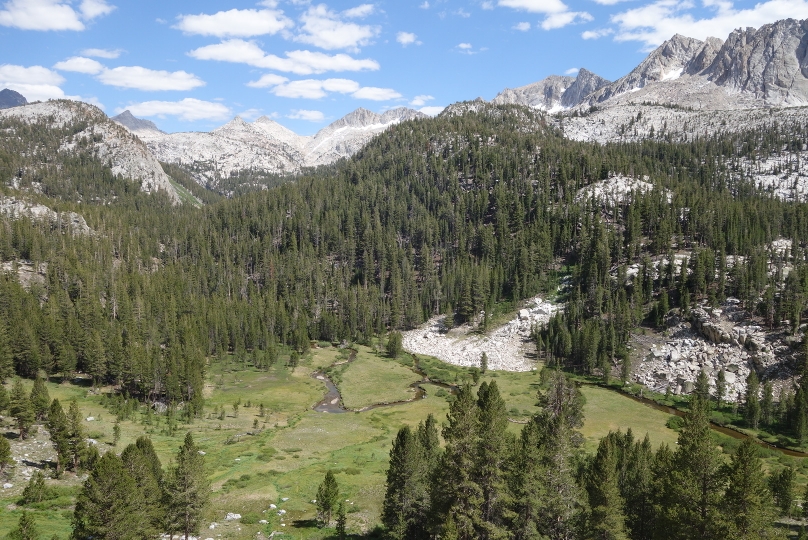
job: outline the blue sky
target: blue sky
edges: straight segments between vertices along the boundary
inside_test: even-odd
[[[652,49],[676,32],[701,39],[710,35],[724,39],[733,28],[762,25],[785,17],[808,18],[808,0],[731,1],[727,0],[380,0],[337,1],[297,0],[232,1],[194,0],[0,0],[0,86],[18,90],[30,100],[69,97],[95,103],[111,116],[129,108],[136,116],[152,119],[163,131],[207,131],[238,115],[250,121],[265,114],[301,134],[310,134],[360,106],[379,112],[403,105],[433,114],[452,102],[482,97],[490,100],[502,89],[535,82],[551,74],[572,74],[582,66],[612,81],[627,73]]]

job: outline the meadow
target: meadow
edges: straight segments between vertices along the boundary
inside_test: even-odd
[[[172,421],[144,406],[133,407],[110,397],[111,388],[93,389],[86,384],[48,382],[49,395],[64,403],[75,398],[80,404],[87,436],[96,441],[100,451],[119,451],[143,434],[150,436],[164,466],[168,466],[187,431],[191,431],[205,455],[213,492],[200,538],[250,538],[275,531],[284,533],[281,537],[300,539],[326,539],[334,530],[316,527],[314,495],[327,470],[334,471],[348,510],[348,530],[355,533],[371,531],[379,521],[391,440],[403,425],[415,426],[431,413],[443,423],[452,395],[446,387],[425,383],[423,397],[417,399],[412,384],[426,373],[433,380],[461,383],[474,381],[472,373],[427,357],[418,357],[418,373],[409,354],[395,361],[368,347],[356,346],[354,360],[348,352],[331,346],[312,349],[294,368],[286,367],[285,357],[266,372],[246,365],[213,362],[209,368],[204,415],[186,424],[178,412]],[[607,389],[584,386],[586,422],[582,430],[587,451],[595,448],[598,440],[610,430],[632,428],[638,438],[648,432],[655,447],[661,443],[675,444],[676,432],[666,427],[669,416]],[[536,397],[541,375],[536,371],[524,373],[490,372],[478,375],[478,383],[496,381],[507,407],[514,435],[536,410]],[[67,538],[70,530],[70,506],[83,478],[67,473],[61,481],[48,480],[50,486],[59,486],[62,496],[31,508],[43,537]],[[23,507],[17,505],[26,480],[23,471],[31,468],[19,464],[13,473],[14,488],[0,491],[0,506],[8,510],[0,514],[0,534],[13,528]],[[345,409],[372,408],[360,412],[322,413],[312,410],[327,392],[324,382],[312,376],[315,371],[327,369],[340,391]],[[12,445],[27,444],[30,463],[53,455],[43,429],[33,440],[23,444],[12,439]],[[120,440],[113,447],[115,420],[120,420]],[[2,420],[9,438],[14,437],[9,417]],[[225,521],[227,513],[241,514],[241,519]],[[371,407],[382,402],[398,402],[411,401]]]

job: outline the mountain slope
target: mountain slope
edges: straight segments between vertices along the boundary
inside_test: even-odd
[[[22,105],[26,105],[28,103],[25,97],[21,94],[15,91],[8,89],[3,89],[0,93],[0,109],[4,109],[18,106]]]
[[[286,174],[299,172],[303,167],[325,165],[354,154],[376,135],[401,121],[427,117],[423,113],[405,108],[398,108],[379,114],[360,108],[324,128],[312,137],[300,136],[269,118],[261,117],[250,124],[239,117],[208,133],[190,132],[167,134],[149,129],[143,129],[131,122],[130,130],[141,138],[160,161],[182,165],[187,168],[197,182],[212,189],[218,189],[222,180],[246,171],[258,171],[271,174]]]
[[[552,75],[538,82],[514,89],[506,89],[495,97],[491,102],[495,104],[515,104],[524,105],[552,112],[578,105],[587,96],[599,89],[609,84],[609,81],[585,69],[581,69],[576,77]]]
[[[129,110],[127,110],[118,115],[110,118],[113,121],[125,127],[129,130],[136,133],[141,132],[149,132],[151,131],[160,133],[164,133],[151,121],[137,118],[133,116]]]
[[[62,100],[53,100],[46,102],[42,102],[0,110],[0,119],[14,119],[31,126],[46,130],[62,130],[70,128],[69,135],[54,131],[61,138],[58,152],[67,154],[74,152],[89,150],[96,159],[109,164],[112,174],[140,182],[140,190],[149,193],[160,191],[166,193],[175,204],[179,202],[179,197],[169,178],[165,173],[159,163],[143,143],[118,124],[112,121],[97,107],[81,102]]]

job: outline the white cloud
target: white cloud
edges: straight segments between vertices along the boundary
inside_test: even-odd
[[[260,77],[257,81],[252,81],[247,83],[247,87],[260,88],[265,88],[279,85],[288,82],[288,78],[279,75],[273,74],[265,74]]]
[[[374,71],[380,68],[379,63],[371,59],[357,59],[343,53],[333,55],[317,52],[302,50],[286,52],[286,58],[282,58],[272,54],[267,54],[255,43],[237,39],[232,39],[216,44],[201,47],[188,53],[191,57],[202,60],[213,60],[248,64],[257,67],[302,75],[318,74],[330,71]]]
[[[89,48],[82,51],[81,50],[81,54],[87,57],[95,57],[109,59],[113,59],[118,58],[123,51],[120,49],[116,49],[112,50],[108,49],[93,48]]]
[[[56,70],[81,73],[93,75],[97,74],[103,71],[105,68],[102,64],[95,60],[83,57],[70,57],[72,58],[59,62],[53,66]]]
[[[322,122],[325,118],[324,114],[320,111],[312,110],[294,110],[286,117],[292,119],[296,119],[314,122]]]
[[[484,10],[492,10],[494,9],[494,5],[492,1],[488,0],[482,2],[481,7]]]
[[[594,0],[597,4],[606,5],[616,5],[616,4],[628,1],[633,1],[631,0]]]
[[[346,94],[355,92],[359,90],[360,86],[357,82],[346,79],[327,79],[323,80],[307,79],[290,82],[275,86],[271,91],[275,95],[280,97],[314,99],[319,99],[324,97],[330,92],[334,92]]]
[[[469,43],[460,43],[457,47],[464,50],[468,50],[472,49],[472,45]]]
[[[593,17],[588,12],[575,12],[567,11],[565,12],[549,14],[541,23],[541,27],[546,30],[557,29],[573,23],[578,23],[592,21]]]
[[[30,101],[64,98],[65,94],[59,86],[66,80],[57,73],[47,68],[40,66],[23,67],[18,65],[2,64],[0,68],[0,87],[12,89],[20,93]]]
[[[175,28],[189,34],[207,35],[218,37],[246,37],[277,33],[293,26],[292,21],[283,15],[281,11],[248,9],[241,10],[233,9],[227,11],[221,11],[214,14],[181,15]]]
[[[372,4],[362,4],[362,5],[343,11],[342,14],[344,17],[351,18],[363,18],[369,16],[375,12],[375,6]]]
[[[252,108],[239,113],[238,116],[246,120],[251,121],[255,119],[260,116],[261,116],[262,112],[260,109]]]
[[[115,109],[119,113],[128,108],[133,115],[140,117],[156,117],[163,118],[167,116],[174,116],[184,121],[213,120],[226,120],[232,115],[231,110],[223,104],[200,100],[192,98],[187,98],[173,102],[167,101],[149,101],[140,103],[130,104],[123,108]]]
[[[564,72],[566,76],[567,75],[573,75],[577,74],[580,70],[580,68],[570,68]]]
[[[377,101],[386,101],[401,98],[401,94],[392,89],[372,87],[363,87],[352,94],[352,97],[359,99],[363,99]]]
[[[83,0],[79,6],[82,16],[85,20],[89,20],[106,15],[114,11],[115,7],[106,3],[105,0]]]
[[[430,95],[417,95],[410,103],[411,106],[418,107],[425,105],[427,102],[436,99]]]
[[[428,107],[423,107],[417,110],[423,113],[430,116],[435,116],[441,112],[446,108],[442,106],[426,106]]]
[[[8,0],[3,4],[3,8],[0,12],[0,26],[5,26],[28,30],[51,31],[65,30],[80,31],[85,29],[85,22],[109,13],[116,8],[102,0],[82,0],[77,12],[68,1],[60,0]]]
[[[499,0],[498,5],[524,11],[547,14],[552,13],[558,13],[568,11],[568,7],[560,0]]]
[[[581,37],[586,40],[597,39],[613,34],[614,30],[610,28],[604,28],[606,29],[593,30],[589,30],[582,32]]]
[[[430,7],[430,5],[428,1],[424,1],[423,3],[418,6],[422,9],[429,9]]]
[[[520,22],[513,26],[512,29],[524,32],[529,31],[531,27],[531,23],[527,22]]]
[[[302,42],[311,44],[327,50],[340,49],[357,50],[362,46],[370,44],[372,39],[378,35],[380,31],[378,26],[364,25],[343,21],[341,16],[346,16],[345,12],[338,14],[328,9],[326,5],[321,4],[310,8],[301,16],[302,32],[295,39]]]
[[[98,78],[103,84],[123,88],[130,88],[147,91],[157,91],[170,90],[183,91],[206,85],[203,81],[193,74],[182,71],[171,72],[159,70],[153,70],[138,66],[121,66],[101,72]]]
[[[648,4],[613,15],[610,20],[619,26],[615,36],[616,41],[637,41],[642,43],[648,48],[653,48],[677,33],[699,39],[714,36],[723,39],[736,28],[759,27],[764,24],[791,17],[800,13],[808,13],[808,0],[770,0],[758,3],[748,9],[736,9],[733,2],[726,0],[704,0],[704,5],[714,11],[713,17],[697,18],[691,11],[695,5],[691,2],[682,2],[671,0],[659,0]]]
[[[414,44],[420,45],[422,42],[417,40],[417,35],[413,33],[407,32],[398,32],[396,37],[396,41],[406,47],[407,45]]]
[[[472,15],[470,13],[461,8],[459,8],[452,13],[463,18],[468,18]]]

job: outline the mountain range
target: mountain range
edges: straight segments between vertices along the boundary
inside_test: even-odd
[[[628,74],[612,82],[582,68],[575,77],[554,75],[523,87],[503,90],[490,102],[494,105],[521,105],[545,111],[568,138],[604,142],[667,136],[671,140],[685,140],[692,136],[751,127],[771,121],[769,112],[777,108],[783,121],[804,122],[808,117],[808,20],[786,19],[757,28],[736,29],[724,40],[712,37],[702,41],[677,34],[659,46]],[[376,135],[397,123],[427,117],[423,113],[402,107],[379,114],[359,108],[310,136],[300,136],[265,115],[250,123],[239,117],[210,132],[163,133],[152,121],[138,119],[127,110],[109,120],[98,108],[77,102],[57,101],[27,105],[24,96],[7,89],[0,93],[0,113],[34,121],[67,122],[78,114],[93,121],[86,130],[100,154],[109,157],[115,172],[141,181],[144,190],[167,190],[178,201],[179,197],[158,162],[182,166],[199,185],[228,195],[223,180],[240,181],[240,175],[257,173],[283,176],[352,156]],[[480,110],[481,103],[451,106],[441,114],[457,115]],[[126,137],[119,125],[137,137]]]

